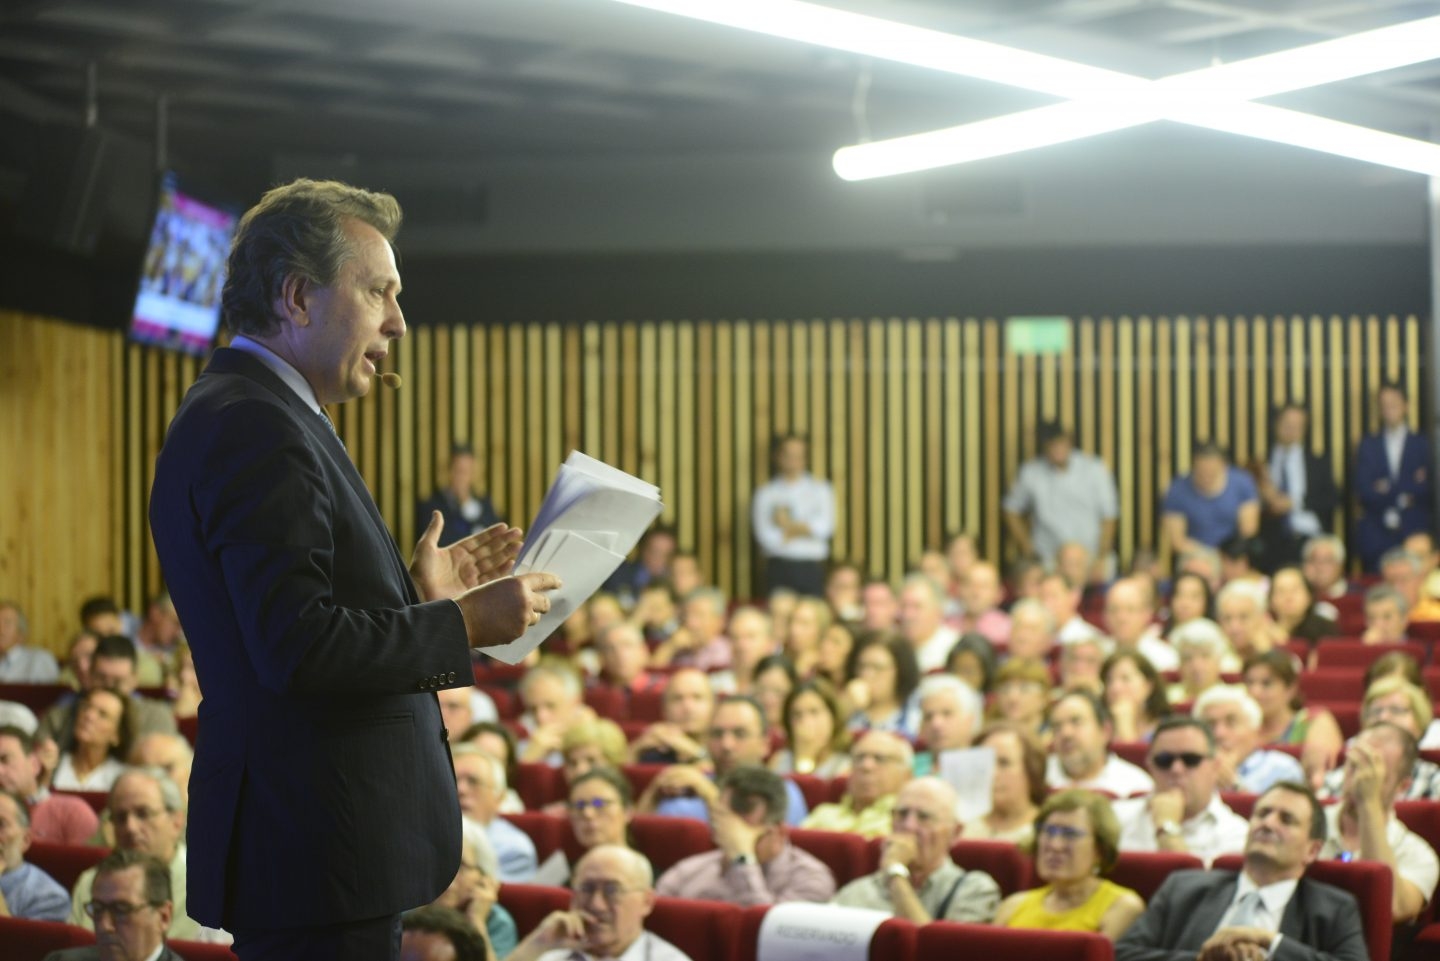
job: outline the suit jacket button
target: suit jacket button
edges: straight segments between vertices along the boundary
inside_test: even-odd
[[[454,683],[456,678],[456,672],[449,672],[447,682],[450,683]]]
[[[427,690],[427,681],[422,678],[419,682],[419,690],[423,691]]]

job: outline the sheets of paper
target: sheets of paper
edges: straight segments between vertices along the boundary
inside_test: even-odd
[[[562,464],[528,531],[515,567],[516,574],[542,570],[559,576],[564,587],[550,593],[551,609],[519,639],[506,645],[485,649],[485,653],[505,663],[516,664],[553,632],[612,575],[662,510],[659,488],[576,450]]]

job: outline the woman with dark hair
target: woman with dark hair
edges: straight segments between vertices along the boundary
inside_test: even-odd
[[[829,779],[848,774],[851,766],[848,750],[850,739],[838,701],[830,685],[822,680],[817,679],[804,682],[793,690],[785,701],[782,719],[786,747],[776,752],[768,764],[778,774],[801,773]]]
[[[1290,638],[1301,638],[1312,642],[1339,634],[1338,624],[1333,620],[1322,616],[1315,611],[1315,598],[1312,589],[1300,568],[1292,566],[1278,568],[1271,577],[1269,597],[1271,612],[1275,622]]]
[[[854,649],[855,635],[851,627],[837,620],[821,636],[818,649],[818,657],[813,677],[827,681],[835,691],[843,688],[846,679],[845,673],[850,653]]]
[[[1133,650],[1120,650],[1111,654],[1102,665],[1101,676],[1105,693],[1105,702],[1112,715],[1115,741],[1149,741],[1160,720],[1171,712],[1164,684],[1157,671],[1147,658]]]
[[[1301,760],[1306,772],[1315,782],[1334,766],[1344,741],[1337,722],[1331,712],[1322,708],[1306,708],[1297,682],[1301,668],[1297,658],[1284,649],[1274,649],[1246,659],[1243,666],[1243,679],[1246,690],[1261,708],[1262,716],[1260,739],[1262,744],[1298,745],[1302,747]]]
[[[128,698],[106,688],[95,688],[80,696],[70,737],[64,745],[50,787],[62,790],[103,792],[109,791],[115,780],[123,771],[132,738],[132,720]]]
[[[1174,578],[1170,597],[1168,616],[1165,628],[1166,638],[1173,643],[1173,631],[1197,619],[1213,619],[1213,592],[1207,579],[1196,572],[1182,572]]]
[[[994,722],[982,729],[975,740],[975,747],[988,748],[996,755],[990,813],[963,823],[962,836],[968,839],[1001,840],[1025,845],[1033,839],[1034,819],[1047,794],[1045,774],[1046,755],[1035,738],[1017,726],[1004,722]]]
[[[945,670],[968,682],[970,686],[983,695],[990,693],[997,668],[997,657],[993,646],[987,638],[977,632],[967,632],[960,637],[947,655]]]
[[[1036,876],[1045,884],[1038,888],[1014,894],[1001,903],[994,922],[997,926],[1098,932],[1113,941],[1119,938],[1146,908],[1139,894],[1105,879],[1118,860],[1120,828],[1109,799],[1090,791],[1074,789],[1055,793],[1045,801],[1035,819],[1034,859]]]
[[[764,712],[767,731],[777,729],[783,724],[783,713],[785,701],[798,683],[798,677],[793,663],[781,653],[763,657],[754,668],[752,684],[753,696]]]
[[[861,639],[852,652],[847,672],[846,696],[854,710],[848,721],[848,728],[855,733],[874,730],[899,734],[912,742],[918,737],[920,710],[914,698],[921,676],[913,646],[895,632],[878,632]]]

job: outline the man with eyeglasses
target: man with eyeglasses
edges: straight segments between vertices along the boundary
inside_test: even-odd
[[[506,792],[505,767],[496,759],[474,745],[462,743],[452,747],[452,754],[459,805],[463,820],[479,825],[484,831],[498,859],[500,882],[529,883],[534,879],[538,865],[538,857],[534,843],[524,832],[500,816],[500,804]]]
[[[1351,894],[1303,876],[1308,865],[1317,859],[1327,833],[1321,805],[1306,785],[1283,781],[1260,795],[1250,819],[1242,871],[1175,871],[1167,877],[1145,911],[1115,943],[1115,961],[1339,961],[1367,961],[1368,955],[1358,907]]]
[[[132,850],[116,850],[96,865],[93,890],[83,905],[85,917],[91,921],[96,935],[96,945],[53,952],[43,961],[184,961],[164,943],[174,912],[170,871],[163,862],[143,852]]]
[[[802,823],[801,828],[854,833],[868,838],[883,836],[889,833],[897,795],[903,785],[911,779],[914,762],[913,750],[908,742],[891,733],[875,731],[866,734],[853,745],[851,752],[852,767],[845,793],[840,802],[820,804]]]
[[[1208,866],[1221,854],[1243,851],[1248,828],[1247,822],[1219,799],[1214,734],[1203,720],[1174,714],[1159,722],[1147,755],[1147,768],[1155,783],[1155,791],[1148,796],[1117,801],[1112,805],[1121,826],[1119,848],[1126,851],[1171,851],[1194,854]]]
[[[748,765],[734,768],[719,784],[720,797],[710,808],[712,831],[717,849],[682,859],[663,874],[656,887],[657,893],[663,896],[731,902],[742,906],[798,901],[825,902],[835,893],[834,877],[822,861],[789,843],[784,817],[788,801],[783,778],[762,766]]]
[[[41,868],[23,860],[31,842],[29,815],[23,799],[7,791],[0,791],[0,915],[31,920],[64,922],[69,914],[69,896],[65,889]]]
[[[997,883],[982,871],[965,871],[954,862],[948,851],[961,832],[956,816],[957,795],[953,787],[936,777],[925,777],[911,781],[899,791],[893,810],[891,832],[881,849],[880,870],[843,886],[832,902],[839,905],[885,911],[920,925],[936,920],[985,923],[992,922],[1001,897]]]
[[[642,927],[654,906],[653,876],[648,860],[630,849],[614,845],[600,845],[579,860],[572,877],[572,902],[569,910],[552,912],[519,945],[506,961],[593,961],[600,958],[616,961],[691,961],[680,949]]]

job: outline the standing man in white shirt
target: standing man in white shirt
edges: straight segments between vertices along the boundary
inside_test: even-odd
[[[824,565],[829,556],[835,525],[834,493],[829,482],[816,478],[807,471],[808,441],[803,435],[788,433],[777,436],[772,446],[774,477],[756,491],[752,503],[752,524],[765,561],[765,595],[783,587],[808,596],[824,597]]]
[[[1118,511],[1118,500],[1114,476],[1100,458],[1074,449],[1072,434],[1060,424],[1051,422],[1039,425],[1039,447],[1042,455],[1024,463],[1003,502],[1005,525],[1021,554],[1036,556],[1052,569],[1060,546],[1071,541],[1087,548],[1093,564],[1089,583],[1106,580],[1113,571],[1113,551]]]

